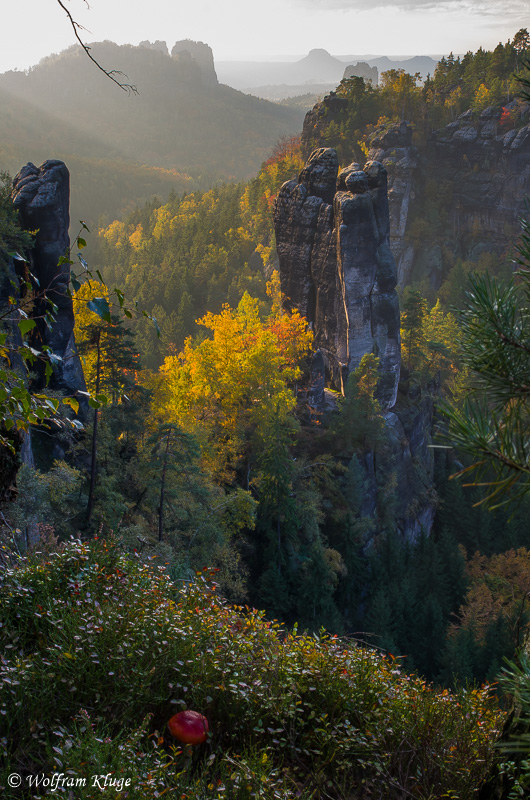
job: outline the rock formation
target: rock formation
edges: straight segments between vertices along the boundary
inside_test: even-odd
[[[383,458],[390,467],[388,477],[396,483],[393,491],[388,496],[388,486],[382,485],[375,474],[374,455],[370,453],[364,455],[366,483],[365,506],[362,512],[369,516],[373,515],[377,503],[381,505],[381,494],[385,494],[394,506],[394,517],[397,528],[407,540],[413,541],[423,532],[430,534],[438,502],[434,482],[434,466],[433,433],[434,398],[440,386],[433,385],[423,394],[418,391],[416,398],[399,391],[396,406],[385,414],[385,452]]]
[[[282,290],[290,307],[297,307],[313,326],[316,350],[311,363],[311,380],[307,394],[309,406],[321,411],[330,411],[324,387],[327,382],[343,389],[348,374],[356,368],[365,352],[374,352],[379,356],[381,376],[377,394],[385,411],[384,445],[378,454],[378,466],[373,450],[357,454],[363,473],[362,515],[379,520],[384,503],[393,503],[395,523],[404,537],[413,540],[423,530],[429,534],[434,517],[436,501],[433,485],[434,459],[430,446],[435,387],[423,396],[413,397],[398,392],[400,369],[400,319],[397,295],[395,262],[390,247],[390,223],[386,168],[378,161],[369,161],[362,171],[356,162],[338,173],[338,159],[334,149],[322,148],[312,153],[297,181],[289,181],[282,186],[275,205],[274,220]],[[409,130],[406,124],[401,130],[393,128],[375,143],[391,148],[410,147]]]
[[[333,202],[320,191],[322,176],[301,173],[299,184],[284,186],[278,202],[284,204],[286,219],[298,220],[299,231],[277,231],[280,260],[296,272],[281,279],[286,293],[307,312],[314,326],[316,343],[321,349],[327,371],[337,383],[333,364],[347,360],[340,343],[346,341],[349,370],[364,347],[380,354],[393,341],[390,330],[394,280],[392,258],[383,249],[378,252],[377,267],[372,274],[373,245],[368,237],[367,195],[371,196],[380,242],[389,242],[401,287],[416,280],[436,293],[459,259],[487,267],[505,262],[520,230],[519,220],[525,215],[525,198],[530,195],[530,105],[515,100],[503,107],[489,107],[479,113],[469,110],[425,141],[413,145],[412,128],[406,121],[381,125],[368,137],[368,161],[362,173],[353,165],[341,174]],[[393,406],[388,405],[394,399],[387,393],[384,448],[396,488],[393,492],[394,517],[403,536],[413,540],[421,529],[430,532],[436,506],[432,440],[434,386],[414,394],[404,381]],[[348,100],[332,93],[307,113],[301,142],[304,155],[327,143],[349,113]],[[385,489],[378,476],[373,452],[358,455],[364,472],[363,515],[377,517]],[[388,175],[388,196],[375,200],[373,186],[365,187],[374,163]],[[310,395],[322,398],[322,360],[315,359]],[[349,320],[348,335],[344,338],[344,317],[336,299],[341,293]],[[390,347],[383,374],[391,376],[396,360]],[[374,289],[366,303],[366,278],[375,273]],[[336,258],[338,288],[327,265]],[[381,329],[376,325],[379,300],[383,306]],[[388,207],[390,235],[384,229]]]
[[[376,66],[371,67],[365,62],[357,62],[356,64],[347,66],[344,71],[343,80],[347,80],[353,77],[362,77],[365,81],[370,82],[376,87],[378,83],[378,70]]]
[[[520,230],[519,220],[528,214],[527,199],[530,195],[530,104],[513,101],[504,107],[487,107],[479,115],[467,110],[457,120],[436,133],[430,148],[430,158],[440,180],[450,183],[452,188],[450,222],[451,229],[458,231],[458,245],[456,256],[476,262],[481,253],[493,253],[502,257],[512,245]]]
[[[175,43],[171,51],[171,57],[177,57],[183,53],[187,53],[199,67],[201,72],[202,82],[204,86],[216,86],[218,83],[217,75],[215,71],[213,54],[212,50],[206,43],[189,40],[182,40]]]
[[[313,152],[296,181],[289,181],[282,186],[275,205],[274,220],[282,289],[289,306],[298,308],[314,329],[315,347],[321,351],[327,373],[332,384],[343,391],[347,377],[359,364],[364,353],[373,352],[380,357],[381,379],[377,393],[384,408],[390,409],[396,400],[400,363],[399,306],[395,288],[396,283],[395,264],[390,250],[386,171],[379,162],[369,162],[362,171],[358,164],[352,164],[338,174],[338,159],[334,149],[322,148]]]
[[[169,53],[166,41],[158,40],[151,42],[148,40],[144,40],[139,43],[139,47],[144,47],[148,49],[153,50],[159,51],[168,56]]]
[[[303,157],[308,158],[312,151],[326,142],[321,142],[322,133],[329,122],[335,119],[340,119],[342,115],[347,111],[348,105],[348,100],[344,97],[340,97],[335,92],[331,92],[318,103],[310,110],[306,113],[301,136],[301,146]]]
[[[53,375],[49,386],[66,394],[73,394],[86,389],[81,363],[76,350],[74,335],[74,319],[72,299],[68,292],[70,273],[69,263],[58,266],[61,257],[69,252],[69,173],[63,161],[47,160],[39,168],[30,162],[22,168],[13,181],[13,203],[18,210],[23,229],[37,231],[34,245],[29,255],[31,273],[36,279],[36,291],[45,291],[47,297],[56,304],[55,321],[50,328],[45,321],[47,301],[37,299],[32,312],[37,324],[32,333],[34,346],[39,349],[46,344],[57,358],[53,363]],[[45,387],[44,375],[37,376],[37,389]]]
[[[415,198],[418,161],[417,149],[412,144],[412,129],[406,121],[391,123],[377,128],[368,140],[369,150],[367,159],[380,161],[388,171],[388,195],[390,222],[390,244],[397,266],[397,279],[400,286],[406,285],[411,267],[414,251],[406,236],[407,226],[412,202]]]
[[[504,105],[488,107],[479,113],[468,110],[417,148],[412,142],[412,127],[405,121],[380,125],[368,139],[368,160],[381,162],[387,171],[391,247],[397,266],[398,285],[405,286],[412,281],[422,281],[434,291],[438,290],[457,260],[476,262],[482,257],[505,261],[520,230],[519,220],[525,215],[525,202],[530,193],[530,104],[517,100]],[[347,99],[332,93],[307,113],[302,134],[302,151],[306,157],[315,148],[332,143],[328,133],[332,124],[340,126],[347,116],[349,107]]]
[[[496,256],[502,261],[519,233],[519,221],[525,214],[526,199],[530,194],[530,126],[527,122],[530,109],[518,101],[513,101],[504,107],[488,107],[478,114],[469,109],[453,122],[436,132],[421,153],[412,144],[412,128],[405,122],[381,126],[370,136],[368,158],[382,161],[388,172],[392,251],[396,260],[399,285],[404,286],[414,280],[424,280],[436,291],[457,259],[475,262],[484,254]],[[432,232],[432,217],[445,217],[444,228],[418,241],[410,232],[415,220],[425,220],[427,207]],[[511,114],[519,121],[514,127]]]

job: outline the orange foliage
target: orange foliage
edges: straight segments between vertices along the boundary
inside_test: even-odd
[[[467,594],[465,603],[460,610],[461,627],[474,628],[477,640],[482,643],[489,625],[501,617],[513,626],[515,640],[519,639],[520,627],[528,617],[530,606],[530,552],[524,548],[516,550],[512,549],[504,553],[487,557],[478,553],[468,563],[467,569],[471,584]]]

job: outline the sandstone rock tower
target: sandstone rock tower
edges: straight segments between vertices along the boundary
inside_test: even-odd
[[[381,378],[377,392],[383,408],[390,409],[395,405],[400,371],[400,327],[399,306],[396,290],[396,268],[389,241],[390,231],[387,192],[387,172],[378,161],[367,162],[363,170],[355,163],[338,172],[337,154],[332,148],[320,148],[311,154],[297,181],[289,181],[282,186],[275,204],[274,219],[282,289],[289,306],[298,308],[313,327],[316,347],[320,350],[329,380],[336,388],[343,389],[349,373],[357,367],[364,353],[373,352],[380,358]]]
[[[45,290],[47,297],[55,303],[57,309],[53,326],[47,327],[45,320],[47,300],[36,300],[33,315],[37,324],[32,334],[39,350],[46,344],[58,359],[53,362],[53,376],[49,386],[66,394],[75,394],[78,390],[85,391],[86,387],[81,364],[75,345],[74,334],[74,319],[72,298],[68,291],[70,276],[70,264],[59,265],[60,258],[68,252],[70,242],[68,233],[69,223],[69,171],[62,161],[48,159],[39,168],[30,162],[20,170],[13,181],[13,203],[19,212],[22,228],[37,232],[34,245],[29,254],[31,272],[38,282],[38,289]],[[45,386],[44,375],[37,377],[38,389]]]

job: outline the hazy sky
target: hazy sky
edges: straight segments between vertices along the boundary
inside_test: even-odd
[[[521,27],[530,27],[530,0],[368,0],[89,0],[90,9],[83,0],[63,0],[75,18],[90,30],[83,34],[87,41],[110,39],[119,43],[136,44],[143,39],[167,41],[170,49],[176,40],[187,38],[204,41],[212,47],[216,59],[258,59],[264,55],[305,54],[312,48],[323,48],[336,55],[358,54],[415,55],[465,52],[482,46],[488,49],[509,38]],[[58,52],[74,43],[73,34],[65,15],[56,0],[0,0],[0,72],[13,68],[24,69],[35,64],[44,56]]]

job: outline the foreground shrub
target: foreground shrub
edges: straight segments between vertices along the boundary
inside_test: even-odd
[[[402,673],[397,660],[334,637],[297,636],[286,632],[253,609],[229,606],[217,595],[210,571],[197,574],[195,582],[176,586],[160,567],[156,570],[124,556],[112,542],[96,541],[90,544],[71,543],[44,563],[27,564],[5,572],[0,588],[0,738],[6,765],[0,783],[13,771],[22,776],[22,786],[13,796],[41,796],[50,792],[50,786],[30,786],[29,776],[64,774],[62,790],[68,792],[67,778],[88,777],[88,785],[75,787],[75,799],[101,796],[101,786],[90,786],[91,775],[131,778],[129,786],[122,785],[122,797],[156,797],[167,789],[184,798],[319,797],[411,797],[426,800],[473,797],[491,765],[501,717],[487,690],[436,691],[418,677]],[[210,724],[209,740],[189,753],[176,747],[166,729],[168,718],[185,706],[206,714]]]

